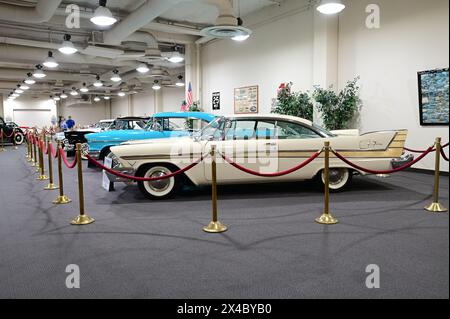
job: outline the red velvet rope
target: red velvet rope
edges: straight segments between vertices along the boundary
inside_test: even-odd
[[[433,152],[433,147],[430,147],[426,152],[413,161],[402,166],[398,168],[390,170],[378,171],[365,168],[353,163],[347,159],[337,152],[333,150],[332,151],[336,156],[338,158],[350,166],[358,170],[363,171],[370,174],[390,174],[398,172],[408,168],[414,165],[420,161],[424,158],[430,153]]]
[[[15,129],[13,129],[13,131],[10,136],[6,135],[6,134],[3,130],[2,128],[1,132],[3,137],[8,138],[10,138],[14,136],[15,134]]]
[[[450,143],[447,143],[443,145],[442,144],[442,148],[447,148],[448,147]]]
[[[51,152],[53,157],[56,158],[57,158],[58,154],[58,153],[53,147],[52,143],[49,143],[49,148]]]
[[[170,174],[155,178],[145,178],[128,175],[118,172],[115,171],[110,168],[107,167],[97,161],[90,156],[86,155],[87,159],[100,168],[116,176],[127,179],[135,181],[146,182],[153,181],[157,181],[171,178],[175,176],[185,172],[191,169],[203,161],[204,157],[203,156],[199,158],[199,159],[188,166],[184,168]]]
[[[444,160],[448,162],[449,160],[448,156],[446,155],[443,148],[442,148],[440,152],[442,157],[443,157]]]
[[[297,166],[285,171],[274,173],[269,173],[271,174],[257,172],[244,167],[236,163],[224,155],[220,154],[224,160],[234,167],[246,173],[257,176],[262,177],[277,177],[284,176],[299,170],[303,168],[319,157],[319,156],[322,152],[322,150],[321,150],[315,153],[309,158],[302,163]]]
[[[67,168],[72,169],[77,165],[77,157],[75,157],[75,159],[72,164],[68,162],[68,161],[65,154],[64,150],[60,147],[59,146],[59,151],[61,155],[62,159],[64,163],[67,167]]]
[[[42,141],[40,141],[41,147],[39,148],[41,148],[44,155],[47,155],[48,153],[48,148],[46,147],[44,142]]]
[[[404,147],[404,150],[414,153],[425,153],[429,150],[421,150],[409,149],[411,148]],[[434,147],[432,150],[433,152],[437,150]]]

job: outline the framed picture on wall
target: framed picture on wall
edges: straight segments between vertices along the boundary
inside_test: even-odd
[[[249,86],[247,87],[236,88],[234,92],[234,110],[235,114],[257,114],[259,110],[259,86]]]
[[[420,124],[423,126],[449,125],[449,68],[444,69],[432,70],[427,71],[418,72],[419,99],[420,115]]]

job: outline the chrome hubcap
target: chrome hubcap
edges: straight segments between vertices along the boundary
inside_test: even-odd
[[[343,180],[345,175],[343,171],[341,170],[335,169],[331,169],[330,172],[330,184],[336,184],[334,185],[341,183]]]
[[[169,186],[170,184],[169,179],[163,179],[165,180],[160,180],[148,182],[150,187],[155,191],[158,192],[162,192],[166,190]],[[153,172],[150,176],[150,178],[155,178],[162,177],[166,175],[166,173],[162,171],[155,171],[157,172]]]

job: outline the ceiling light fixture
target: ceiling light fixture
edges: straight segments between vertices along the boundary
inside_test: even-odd
[[[103,85],[102,81],[100,81],[100,77],[101,76],[97,75],[96,80],[97,81],[92,84],[96,87],[102,87]]]
[[[86,85],[86,83],[83,83],[83,85],[81,89],[79,90],[84,93],[90,92],[89,91],[89,90]]]
[[[113,76],[111,77],[111,81],[116,82],[120,82],[122,80],[119,74],[119,72],[116,68],[113,72]]]
[[[150,71],[149,66],[148,68],[147,64],[143,63],[139,65],[136,69],[139,73],[146,73]]]
[[[48,56],[45,60],[43,64],[45,67],[50,68],[55,68],[59,66],[59,65],[53,56],[53,52],[51,51],[48,52]]]
[[[20,90],[20,85],[17,85],[17,89],[15,89],[15,93],[21,94],[25,92],[21,89]]]
[[[70,91],[70,95],[75,96],[76,96],[80,93],[77,92],[75,87],[73,87],[71,93]]]
[[[21,94],[13,93],[11,96],[15,98],[19,97],[20,95]]]
[[[174,63],[180,63],[184,61],[185,59],[184,55],[180,53],[180,48],[177,44],[174,48],[174,51],[170,53],[169,57],[167,59],[169,62]]]
[[[178,87],[185,87],[185,83],[183,79],[183,77],[184,76],[180,75],[178,76],[178,80],[175,85]]]
[[[110,96],[104,96],[104,100],[110,100],[111,99]]]
[[[100,0],[99,3],[99,7],[95,10],[94,15],[90,20],[93,23],[99,26],[110,26],[116,23],[117,19],[113,16],[111,12],[106,6],[107,1],[105,0]]]
[[[59,101],[62,99],[58,96],[56,96],[52,99],[55,101]]]
[[[66,92],[63,90],[61,95],[59,96],[63,99],[67,99],[68,97],[68,95],[64,93]]]
[[[76,53],[79,50],[77,49],[76,49],[71,41],[71,35],[67,34],[64,35],[64,40],[61,47],[59,49],[60,52],[64,54],[69,55]]]
[[[42,65],[37,65],[36,68],[35,72],[33,74],[34,77],[39,79],[47,77],[46,76],[46,75],[42,70]]]
[[[36,83],[36,81],[32,78],[33,74],[31,73],[27,73],[27,78],[24,82],[29,85],[32,85]]]
[[[155,80],[153,85],[152,88],[153,90],[157,90],[156,91],[161,89],[161,85],[160,85],[158,80]]]
[[[96,102],[102,101],[101,100],[97,95],[94,99],[95,103]]]
[[[126,95],[127,94],[123,92],[119,92],[118,95],[120,97],[125,97]]]
[[[28,90],[31,88],[25,84],[21,84],[20,87],[20,89],[24,90]]]
[[[327,15],[335,14],[339,13],[344,10],[346,6],[343,4],[341,0],[322,0],[321,4],[317,7],[317,10],[321,13]]]
[[[238,34],[233,37],[232,36],[232,40],[238,42],[242,42],[246,40],[250,37],[251,33],[252,32],[248,32],[246,33]],[[239,0],[238,7],[239,12],[239,16],[237,19],[237,24],[239,27],[243,27],[243,21],[241,17],[241,11],[240,2]]]

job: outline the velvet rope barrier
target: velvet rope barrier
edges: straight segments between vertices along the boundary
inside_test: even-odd
[[[45,145],[44,141],[41,140],[40,143],[40,148],[41,148],[44,155],[48,155],[48,151],[49,151],[47,147]]]
[[[61,152],[61,157],[64,163],[67,167],[67,168],[72,169],[77,165],[77,157],[75,157],[75,161],[74,159],[73,163],[69,163],[68,159],[67,159],[64,151],[60,146],[59,149],[60,154]]]
[[[425,153],[429,150],[420,150],[412,149],[405,147],[404,146],[404,150],[409,151],[407,152],[418,153]],[[436,151],[435,147],[434,149],[433,147],[432,152]]]
[[[402,166],[398,168],[390,170],[380,171],[373,170],[362,167],[350,161],[333,149],[332,152],[334,155],[345,163],[354,168],[358,170],[363,171],[369,174],[390,174],[398,172],[406,169],[414,165],[420,161],[433,151],[433,147],[430,147],[426,152],[413,161]]]
[[[449,162],[449,158],[445,153],[443,148],[441,148],[441,152],[440,150],[441,155],[445,161]]]
[[[145,178],[128,175],[118,172],[115,171],[110,168],[107,167],[97,161],[90,156],[89,155],[85,155],[90,162],[91,162],[100,168],[116,176],[127,179],[140,182],[144,182],[157,181],[171,178],[175,176],[185,172],[191,169],[200,163],[204,160],[204,156],[200,157],[199,159],[188,166],[175,172],[160,177],[154,178]]]
[[[49,147],[52,155],[55,159],[56,158],[58,157],[58,153],[54,148],[52,144],[53,143],[49,143]]]
[[[7,136],[9,135],[5,135],[7,134],[2,130],[3,137],[8,138],[12,138],[15,134],[15,128],[12,133],[10,134],[12,135]]]
[[[261,177],[278,177],[287,175],[297,171],[303,168],[319,157],[322,152],[322,150],[321,150],[315,153],[309,158],[297,166],[285,171],[274,173],[269,173],[271,174],[257,172],[244,167],[236,163],[224,155],[220,153],[221,157],[228,163],[232,166],[248,174]]]

